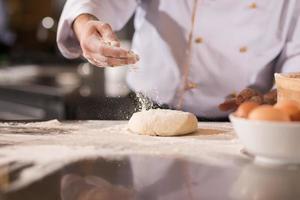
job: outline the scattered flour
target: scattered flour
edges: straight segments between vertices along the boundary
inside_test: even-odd
[[[124,156],[142,155],[153,156],[170,156],[188,159],[192,159],[195,162],[207,163],[217,165],[222,165],[234,162],[237,159],[246,159],[240,153],[241,145],[237,142],[236,137],[229,123],[199,123],[199,128],[194,134],[185,136],[175,137],[155,137],[133,134],[128,130],[127,121],[100,121],[64,122],[52,121],[54,122],[36,123],[31,123],[26,125],[27,128],[39,126],[44,127],[52,126],[54,127],[68,130],[67,134],[32,134],[28,133],[20,134],[10,134],[0,133],[0,141],[6,141],[8,145],[1,146],[0,164],[4,165],[7,163],[15,161],[35,164],[22,172],[20,180],[11,185],[11,190],[19,188],[43,177],[55,170],[69,163],[82,159],[100,157],[115,159]],[[24,124],[5,124],[13,128],[16,126],[24,126]],[[4,124],[0,124],[0,129],[3,125]]]

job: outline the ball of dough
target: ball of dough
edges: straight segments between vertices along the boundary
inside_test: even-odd
[[[191,113],[173,110],[159,109],[150,109],[152,110],[143,111],[135,113],[133,115],[129,121],[129,129],[133,132],[140,134],[156,136],[174,136],[187,134],[196,131],[198,127],[198,123],[197,119],[195,115]]]

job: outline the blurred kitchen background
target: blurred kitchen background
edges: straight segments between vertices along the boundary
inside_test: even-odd
[[[71,120],[83,120],[90,119],[115,120],[128,118],[135,108],[128,96],[130,92],[125,82],[127,67],[123,68],[103,69],[92,66],[82,59],[70,60],[63,58],[57,48],[56,41],[56,31],[59,18],[65,2],[65,0],[49,0],[45,1],[37,0],[0,0],[0,120],[46,120],[50,119]],[[132,19],[128,24],[118,35],[124,46],[125,44],[129,49],[133,31]]]

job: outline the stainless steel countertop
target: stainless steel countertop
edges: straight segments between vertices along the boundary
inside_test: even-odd
[[[16,123],[0,123],[0,186],[2,193],[1,199],[44,199],[58,199],[69,200],[82,199],[86,200],[101,199],[295,199],[299,199],[300,171],[298,166],[263,166],[253,163],[252,158],[243,154],[242,147],[239,143],[229,123],[199,123],[199,130],[193,135],[167,138],[136,135],[128,131],[126,127],[126,121],[93,121],[63,122],[52,121],[48,122],[26,124]]]

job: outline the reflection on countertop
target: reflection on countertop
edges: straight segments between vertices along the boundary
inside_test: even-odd
[[[300,199],[300,194],[299,190],[300,182],[300,171],[299,167],[282,167],[259,166],[252,163],[246,163],[236,166],[215,166],[173,157],[153,156],[137,156],[132,156],[110,159],[99,158],[82,160],[68,165],[24,188],[14,191],[4,192],[1,199],[10,200],[49,200],[59,199],[64,200],[83,200],[106,199],[114,200],[125,199],[167,199],[173,200],[180,199],[207,199],[212,200],[225,199],[254,199],[258,200],[263,199]],[[1,169],[1,186],[5,185],[5,180],[11,180],[11,174],[5,176],[5,171],[3,167]],[[31,165],[18,165],[25,168]]]
[[[132,100],[128,96],[129,90],[125,83],[126,69],[113,70],[99,68],[92,66],[87,63],[73,65],[41,65],[9,66],[0,68],[0,120],[35,120],[62,119],[67,120],[90,119],[105,119],[109,120],[118,119],[125,119],[124,113],[130,113],[134,111],[134,105],[131,105]]]

